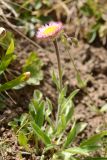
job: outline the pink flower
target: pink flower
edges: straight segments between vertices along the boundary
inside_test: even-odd
[[[50,22],[50,23],[45,25],[40,28],[39,29],[37,33],[37,37],[36,35],[37,38],[42,40],[42,39],[46,40],[47,39],[53,39],[57,37],[62,30],[63,28],[63,26],[61,22]]]

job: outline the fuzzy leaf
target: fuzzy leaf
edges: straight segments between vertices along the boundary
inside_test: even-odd
[[[20,84],[21,83],[25,82],[28,78],[26,73],[24,73],[18,77],[17,78],[5,83],[5,84],[0,85],[0,92],[11,89],[16,86]]]
[[[74,123],[69,133],[68,134],[67,138],[63,146],[63,148],[67,148],[74,139],[76,135],[76,123]]]
[[[46,133],[42,131],[42,130],[38,125],[33,122],[31,125],[34,132],[43,142],[46,146],[51,144],[50,138],[48,137]]]
[[[43,73],[41,69],[43,65],[42,61],[41,61],[35,52],[32,52],[28,58],[24,66],[23,67],[23,72],[25,72],[29,71],[31,73],[31,77],[29,79],[26,83],[30,85],[39,85],[41,80],[43,79]]]
[[[18,141],[20,145],[24,147],[28,146],[27,141],[28,143],[28,140],[25,134],[25,132],[24,134],[21,130],[18,135]]]
[[[6,69],[10,63],[14,58],[13,51],[14,53],[14,42],[12,39],[11,42],[6,52],[5,56],[1,59],[0,68],[0,74],[2,74]]]
[[[101,139],[102,138],[105,136],[107,136],[107,131],[102,131],[102,132],[95,135],[91,137],[87,140],[83,141],[80,145],[81,146],[93,145],[99,142]]]

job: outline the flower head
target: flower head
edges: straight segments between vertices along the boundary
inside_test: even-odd
[[[53,39],[57,37],[63,28],[63,26],[61,22],[50,22],[50,23],[45,25],[40,28],[39,29],[37,33],[37,38],[40,39]]]

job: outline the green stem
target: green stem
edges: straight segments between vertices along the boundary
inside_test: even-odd
[[[67,50],[72,64],[76,72],[76,73],[80,75],[80,72],[79,71],[76,66],[74,62],[74,60],[69,51],[67,47],[66,46],[66,50]],[[87,88],[84,88],[84,90],[83,88],[84,94],[85,92],[94,106],[94,103],[92,99],[88,93]],[[80,76],[80,77],[81,77],[82,76]]]
[[[56,53],[58,66],[59,78],[60,87],[59,85],[60,89],[59,87],[60,92],[62,89],[62,73],[61,66],[60,57],[58,45],[56,38],[54,41],[53,41]]]
[[[56,53],[57,61],[58,65],[59,79],[59,91],[63,90],[62,89],[62,72],[60,59],[60,55],[57,41],[56,39],[53,41]],[[58,109],[56,117],[56,129],[58,127],[58,123],[60,111],[60,105],[58,105]]]
[[[67,47],[66,48],[66,49],[68,53],[72,64],[74,68],[77,73],[77,74],[81,75],[80,74],[75,64],[74,60],[69,51]]]

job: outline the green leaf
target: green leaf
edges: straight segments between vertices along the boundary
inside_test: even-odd
[[[83,122],[80,122],[76,124],[76,134],[78,134],[82,132],[87,126],[87,123]]]
[[[6,52],[6,55],[13,54],[14,50],[14,42],[12,38],[11,41],[11,42]]]
[[[70,121],[72,118],[72,116],[74,112],[74,105],[72,101],[72,100],[79,91],[79,89],[78,89],[74,91],[69,95],[69,97],[68,98],[64,98],[63,101],[63,102],[60,108],[58,122],[59,120],[57,130],[57,134],[61,134],[59,133],[63,132],[67,125]],[[60,103],[62,101],[61,99]],[[64,116],[64,117],[61,116],[65,115]],[[61,123],[65,122],[64,123],[64,124]]]
[[[4,39],[0,39],[0,45],[4,50],[8,50],[7,49],[11,41],[11,39],[14,39],[14,36],[12,32],[10,32],[6,31],[6,36],[2,38]]]
[[[25,81],[28,79],[27,74],[28,73],[24,73],[15,79],[5,83],[5,84],[0,85],[0,92],[10,89],[11,89],[16,86]]]
[[[59,87],[59,82],[56,75],[54,71],[52,73],[52,80],[56,86],[59,91],[60,85]]]
[[[59,134],[63,132],[66,128],[68,123],[69,123],[72,118],[72,116],[74,112],[74,106],[72,101],[70,100],[66,103],[67,104],[63,106],[65,107],[61,110],[58,120],[59,119],[58,121],[57,134]]]
[[[52,107],[52,103],[47,97],[46,99],[46,104],[45,102],[46,106],[46,110],[45,114],[46,116],[50,116],[51,112],[52,114],[53,105]]]
[[[42,99],[42,94],[39,90],[35,90],[33,96],[33,98],[30,104],[29,105],[29,109],[31,116],[31,117],[40,128],[42,127],[44,121],[45,107],[45,103]]]
[[[55,154],[54,154],[52,158],[52,160],[80,160],[80,159],[72,157],[71,153],[65,152],[59,152]]]
[[[72,117],[74,110],[74,106],[72,100],[79,91],[79,89],[78,89],[74,91],[68,96],[70,97],[66,98],[61,106],[61,109],[60,114],[65,114],[66,119],[67,123]]]
[[[42,6],[42,2],[40,0],[36,0],[35,3],[35,9],[37,10],[41,8]]]
[[[31,125],[34,132],[43,142],[46,146],[51,144],[50,138],[48,137],[46,133],[42,131],[42,130],[38,125],[33,122]]]
[[[96,38],[97,34],[96,30],[95,32],[90,32],[88,35],[88,39],[89,43],[93,43]]]
[[[51,116],[50,116],[52,113],[53,105],[52,107],[52,103],[47,97],[46,100],[45,107],[46,109],[45,114],[45,118],[48,123],[49,123],[51,128],[54,130],[55,130],[54,123],[54,122]]]
[[[26,83],[29,85],[39,85],[41,80],[43,79],[43,73],[41,69],[43,65],[42,61],[41,61],[35,52],[32,52],[28,58],[24,66],[23,67],[23,72],[25,72],[29,71],[31,74],[31,76]]]
[[[102,132],[95,135],[91,137],[87,140],[83,141],[80,145],[81,146],[93,145],[97,143],[105,136],[107,136],[107,131],[102,131]]]
[[[63,102],[65,98],[67,91],[67,86],[65,86],[61,91],[59,94],[58,100],[58,104],[61,105],[62,105]]]
[[[71,143],[74,139],[76,135],[76,124],[75,121],[69,133],[68,134],[67,138],[63,146],[63,148],[67,148]]]
[[[69,148],[61,152],[70,153],[71,153],[71,155],[79,154],[82,155],[88,156],[89,154],[87,150],[88,149],[78,148],[80,147],[76,147],[72,148]]]
[[[73,99],[79,91],[79,89],[74,90],[71,94],[70,94],[68,98],[66,98],[66,99],[62,105],[62,107],[61,107],[63,110],[68,102],[69,101]]]
[[[81,74],[77,73],[77,79],[78,87],[81,88],[85,88],[87,84],[86,83],[86,82],[82,80],[80,75]]]
[[[44,120],[44,101],[42,101],[39,105],[39,106],[36,116],[36,124],[41,128],[43,124]]]
[[[90,157],[85,159],[86,160],[107,160],[107,157],[100,157],[92,158],[94,157]]]
[[[5,98],[0,96],[0,111],[1,111],[6,108],[5,99]]]
[[[27,142],[28,144],[28,140],[24,132],[20,131],[18,134],[18,141],[20,145],[26,148],[28,146]]]
[[[12,39],[11,42],[6,52],[6,55],[1,59],[0,70],[0,74],[2,74],[6,69],[10,63],[14,58],[13,51],[14,53],[14,42]]]
[[[28,117],[28,115],[29,114],[25,113],[21,115],[20,120],[21,121],[20,126],[23,126],[25,124]]]
[[[42,98],[42,94],[39,90],[35,90],[33,95],[33,99],[37,101],[37,102],[41,102],[40,101]]]
[[[67,152],[72,154],[73,155],[77,154],[84,155],[88,156],[89,154],[89,152],[95,151],[100,148],[98,147],[100,146],[94,146],[93,144],[93,146],[79,147],[75,147],[69,148],[61,152]]]

